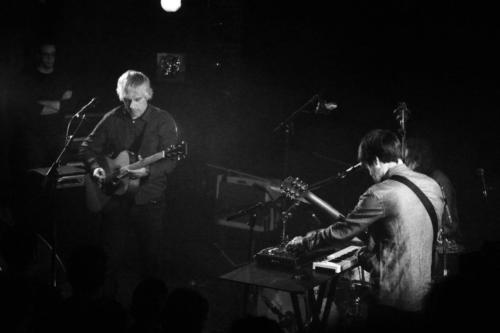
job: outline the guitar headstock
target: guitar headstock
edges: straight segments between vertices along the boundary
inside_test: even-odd
[[[308,190],[308,185],[304,182],[298,178],[296,176],[295,178],[290,176],[285,179],[282,183],[280,187],[280,189],[285,196],[290,199],[295,200],[299,199],[303,194],[305,192]]]
[[[169,146],[164,152],[166,158],[175,159],[180,160],[186,158],[188,153],[187,147],[187,143],[183,140],[181,143],[174,145]]]

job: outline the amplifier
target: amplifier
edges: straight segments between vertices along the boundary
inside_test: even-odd
[[[80,187],[84,186],[84,180],[86,172],[84,168],[83,163],[69,163],[59,167],[57,170],[59,176],[57,181],[56,188],[59,189],[75,187]],[[42,168],[30,169],[33,173],[45,176],[49,170],[48,166],[47,168]]]

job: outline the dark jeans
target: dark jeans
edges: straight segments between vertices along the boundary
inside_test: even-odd
[[[102,239],[104,247],[108,255],[109,271],[112,279],[122,269],[127,266],[129,260],[137,260],[138,266],[140,271],[138,272],[141,277],[151,277],[160,278],[162,269],[161,266],[161,251],[163,239],[163,221],[165,206],[164,200],[155,201],[142,205],[133,204],[130,200],[124,197],[118,197],[112,199],[105,207],[103,212],[102,231]]]

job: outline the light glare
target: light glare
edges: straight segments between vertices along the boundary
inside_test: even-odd
[[[161,7],[167,12],[176,12],[181,6],[181,0],[161,0]]]

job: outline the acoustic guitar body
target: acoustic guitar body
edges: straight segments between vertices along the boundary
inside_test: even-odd
[[[105,170],[106,178],[102,184],[98,183],[91,175],[87,174],[85,178],[86,197],[88,209],[93,212],[99,212],[106,204],[112,196],[132,195],[138,192],[140,184],[140,179],[135,177],[130,174],[130,170],[137,170],[164,159],[180,160],[187,156],[187,143],[183,141],[180,144],[172,145],[166,149],[140,160],[137,159],[136,155],[128,151],[122,151],[115,158],[106,157],[98,158],[99,165]],[[122,167],[128,170],[122,171]]]
[[[120,172],[120,167],[121,168],[135,162],[136,160],[135,154],[126,151],[122,151],[114,158],[106,157],[99,159],[99,163],[105,171],[107,176],[103,184],[99,184],[94,178],[87,174],[85,180],[86,188],[87,206],[90,211],[95,212],[100,212],[112,196],[123,196],[121,195],[136,193],[139,187],[140,179],[132,178],[128,175]]]
[[[120,169],[137,161],[136,155],[127,151],[122,151],[113,159],[106,156],[100,163],[104,168],[107,175],[103,185],[103,191],[108,195],[123,195],[127,193],[136,193],[139,187],[139,179],[131,177],[125,173],[121,173]]]

